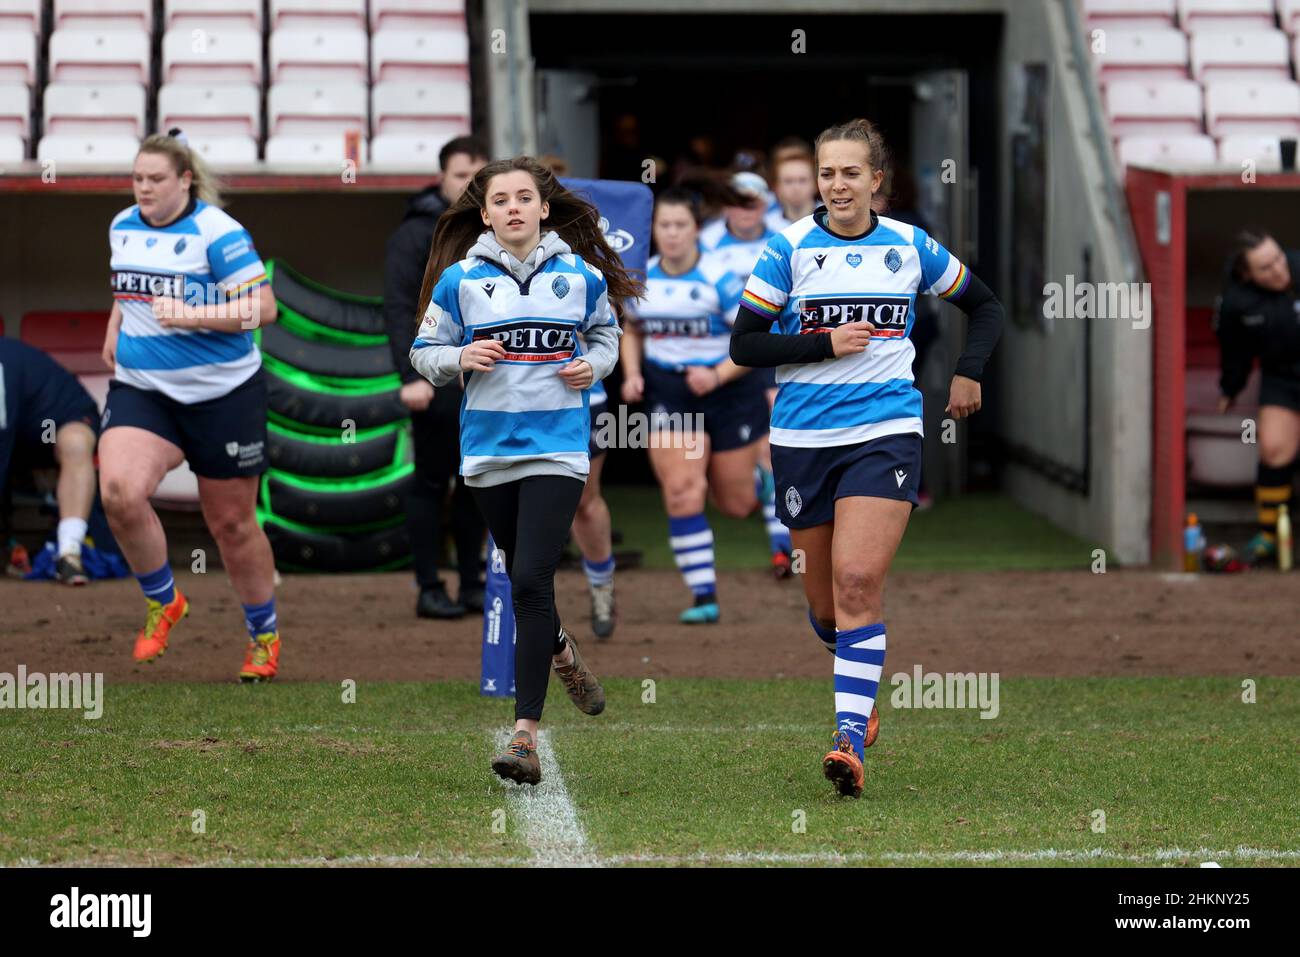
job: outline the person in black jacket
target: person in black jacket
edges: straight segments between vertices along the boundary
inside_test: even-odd
[[[457,382],[437,390],[410,365],[409,352],[418,319],[416,313],[424,273],[437,220],[458,197],[488,158],[486,146],[473,137],[459,137],[448,142],[439,153],[442,180],[413,197],[404,219],[387,242],[385,258],[384,314],[393,360],[403,382],[400,398],[411,412],[416,480],[406,506],[419,594],[416,611],[419,617],[452,618],[483,609],[484,590],[480,577],[480,555],[486,525],[463,483],[457,482],[451,504],[451,527],[456,546],[461,585],[457,599],[453,602],[438,574],[437,560],[441,538],[442,512],[448,488],[457,473],[459,458],[459,411],[463,390]]]
[[[1247,230],[1238,235],[1224,290],[1216,303],[1214,325],[1221,345],[1220,413],[1226,412],[1247,381],[1255,357],[1260,357],[1262,374],[1257,427],[1259,458],[1255,499],[1260,530],[1247,546],[1247,557],[1254,565],[1276,560],[1278,506],[1291,503],[1296,458],[1300,442],[1300,252],[1284,249],[1264,230]]]

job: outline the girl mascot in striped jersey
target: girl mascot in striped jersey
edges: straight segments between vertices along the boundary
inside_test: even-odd
[[[549,169],[527,156],[487,163],[439,221],[433,240],[420,299],[421,322],[410,353],[413,367],[438,387],[464,375],[465,395],[461,413],[461,474],[480,508],[510,575],[516,627],[516,727],[508,746],[491,761],[497,775],[521,783],[538,784],[537,731],[552,665],[577,708],[593,716],[604,710],[604,692],[563,627],[554,603],[554,576],[589,473],[589,387],[613,370],[621,332],[615,312],[640,291],[602,236],[596,207],[563,188]]]
[[[815,145],[819,193],[824,205],[771,238],[747,284],[732,335],[731,356],[738,365],[777,368],[778,394],[773,408],[770,435],[778,514],[807,562],[804,583],[812,628],[834,657],[835,725],[832,750],[823,759],[823,771],[842,795],[860,797],[864,784],[863,749],[874,741],[879,726],[875,700],[885,658],[884,580],[917,499],[922,450],[922,397],[912,381],[913,346],[909,340],[916,295],[930,293],[957,304],[969,318],[967,347],[957,363],[945,412],[962,419],[981,408],[981,374],[1000,333],[1004,310],[986,286],[924,230],[873,213],[870,202],[885,180],[889,160],[883,139],[871,122],[858,119],[823,131]]]

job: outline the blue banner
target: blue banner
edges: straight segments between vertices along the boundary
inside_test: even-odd
[[[485,696],[510,697],[514,695],[515,625],[513,614],[510,581],[505,567],[504,553],[497,549],[490,535],[488,541],[488,567],[486,576],[480,694]]]
[[[646,184],[635,182],[565,178],[559,179],[562,185],[592,202],[599,210],[602,230],[611,248],[620,255],[626,269],[643,279],[648,264],[653,208],[653,194]]]

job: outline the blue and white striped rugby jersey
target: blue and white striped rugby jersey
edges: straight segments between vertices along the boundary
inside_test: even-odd
[[[470,485],[496,484],[485,477],[492,472],[522,477],[520,467],[553,465],[577,476],[589,473],[590,390],[571,390],[557,373],[575,357],[589,358],[597,382],[609,373],[617,359],[618,323],[609,303],[605,278],[553,232],[542,235],[543,260],[523,283],[493,258],[496,246],[480,239],[467,258],[446,269],[438,281],[410,352],[413,367],[439,387],[460,375],[459,350],[477,339],[495,338],[507,351],[489,373],[467,373],[461,412],[461,473]],[[588,341],[585,354],[578,333]]]
[[[761,314],[775,318],[779,334],[826,334],[845,322],[870,321],[876,328],[865,352],[813,363],[782,365],[777,370],[778,393],[772,413],[770,439],[773,444],[797,447],[824,447],[854,444],[885,435],[923,431],[921,393],[914,387],[911,369],[915,352],[910,339],[916,295],[923,292],[949,299],[964,291],[970,278],[967,268],[924,230],[894,219],[873,216],[874,227],[863,237],[848,239],[833,234],[817,222],[824,209],[787,227],[768,242],[746,286],[742,303]]]
[[[262,363],[251,330],[234,332],[163,328],[151,312],[154,297],[180,298],[190,305],[214,304],[238,296],[267,282],[266,270],[247,231],[225,211],[196,199],[185,214],[164,228],[146,224],[135,204],[113,217],[109,232],[113,296],[123,316],[115,353],[115,379],[139,388],[158,391],[186,404],[222,397],[250,378]]]
[[[709,253],[702,253],[696,263],[687,273],[673,276],[664,270],[658,255],[649,260],[644,295],[629,306],[629,311],[643,337],[643,359],[657,366],[677,370],[687,365],[716,365],[728,356],[731,329],[744,284]]]

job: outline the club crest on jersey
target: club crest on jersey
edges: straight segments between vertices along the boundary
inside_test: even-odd
[[[146,239],[146,247],[151,248],[158,242],[157,237],[150,237]]]
[[[176,243],[173,248],[174,254],[179,254],[184,251],[187,245],[187,241],[185,237],[181,237]]]
[[[802,508],[802,499],[796,488],[792,486],[787,491],[784,497],[784,501],[787,511],[791,518],[797,517]]]
[[[896,248],[890,248],[886,253],[884,257],[884,264],[892,273],[897,273],[902,265],[902,259]]]
[[[698,300],[700,297],[700,292],[697,286],[691,286],[689,295],[692,300]]]
[[[572,358],[576,344],[575,327],[567,323],[534,319],[527,319],[473,330],[473,341],[493,339],[501,343],[507,353],[501,358],[506,361],[527,362],[562,361]]]
[[[801,325],[800,334],[828,332],[845,323],[867,321],[874,325],[873,337],[898,338],[905,336],[912,301],[906,296],[826,296],[822,297],[807,297],[800,300],[797,307]]]
[[[862,260],[862,254],[854,252],[856,253],[850,253],[846,255],[845,260],[848,265],[855,268],[861,264]]]
[[[552,283],[552,289],[557,298],[563,299],[568,293],[570,289],[570,285],[567,279],[562,276],[556,276]]]

